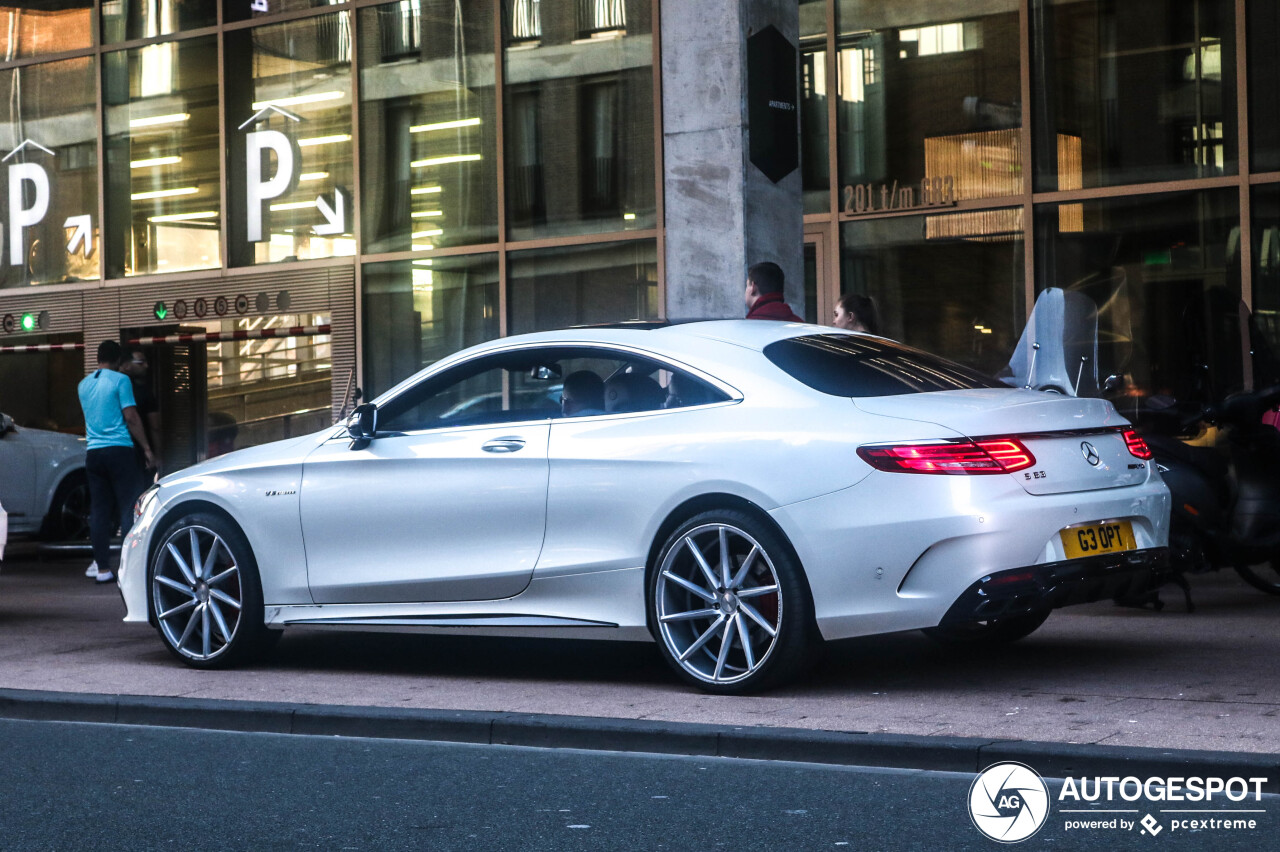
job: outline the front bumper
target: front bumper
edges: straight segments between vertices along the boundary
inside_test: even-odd
[[[941,626],[953,626],[1014,617],[1061,607],[1123,596],[1134,596],[1153,588],[1159,576],[1169,570],[1169,552],[1167,547],[1157,547],[1043,564],[995,572],[976,581],[961,594],[942,619]]]

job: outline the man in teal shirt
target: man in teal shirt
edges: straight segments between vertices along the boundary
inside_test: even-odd
[[[137,410],[130,379],[118,370],[124,353],[120,344],[112,339],[99,344],[97,355],[98,367],[78,385],[78,395],[85,419],[87,440],[86,469],[90,493],[90,535],[97,571],[96,582],[103,583],[114,580],[110,559],[110,536],[118,521],[123,536],[127,535],[132,525],[134,503],[145,486],[135,460],[134,441],[142,448],[148,466],[154,466],[154,458]]]

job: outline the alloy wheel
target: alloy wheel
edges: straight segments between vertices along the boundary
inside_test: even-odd
[[[179,526],[166,539],[157,553],[152,578],[152,592],[157,620],[166,642],[180,655],[194,661],[207,661],[216,658],[230,646],[240,625],[243,602],[243,590],[238,562],[221,535],[204,525]]]
[[[689,529],[668,548],[658,571],[655,600],[656,617],[663,642],[679,666],[694,678],[712,684],[730,684],[743,681],[759,671],[776,645],[783,618],[783,603],[777,571],[769,555],[756,539],[738,526],[714,522]]]
[[[81,482],[70,487],[58,508],[58,522],[59,538],[68,541],[80,541],[89,539],[90,497],[87,483]]]

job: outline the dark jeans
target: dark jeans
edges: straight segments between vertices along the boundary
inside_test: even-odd
[[[126,535],[132,526],[134,503],[145,487],[137,465],[134,450],[132,446],[88,450],[86,454],[86,471],[90,494],[90,535],[94,558],[102,572],[111,570],[110,545],[111,534],[118,522],[122,535]]]

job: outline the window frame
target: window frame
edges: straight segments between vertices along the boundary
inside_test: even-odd
[[[380,421],[376,438],[399,437],[435,433],[449,429],[463,430],[526,426],[560,422],[594,422],[602,418],[620,418],[679,412],[740,403],[744,396],[737,389],[704,371],[667,356],[645,349],[621,344],[579,341],[541,341],[500,347],[465,358],[451,359],[428,368],[427,374],[413,377],[391,389],[374,401],[380,411],[387,405],[420,388],[427,383],[435,382],[458,370],[474,366],[479,362],[491,360],[496,362],[519,353],[532,354],[540,350],[561,352],[565,350],[578,349],[602,354],[604,358],[623,361],[641,358],[657,364],[659,368],[687,375],[702,382],[724,397],[704,403],[679,407],[573,416],[566,418],[554,412],[545,418],[450,425],[438,425],[402,431],[384,431]]]

